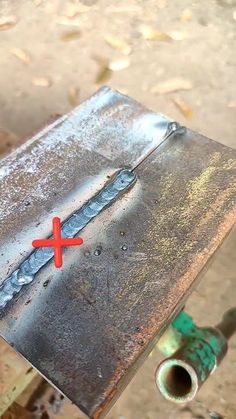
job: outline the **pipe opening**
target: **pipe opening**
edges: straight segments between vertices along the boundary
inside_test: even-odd
[[[196,373],[194,369],[188,364],[181,360],[177,359],[167,359],[161,363],[156,372],[156,384],[163,396],[167,399],[177,403],[184,403],[188,402],[192,400],[196,394],[198,389],[198,381]]]
[[[191,377],[189,373],[183,366],[177,365],[173,365],[166,369],[166,370],[163,377],[164,383],[166,390],[171,397],[181,397],[181,398],[185,397],[191,392],[192,388],[192,381]]]

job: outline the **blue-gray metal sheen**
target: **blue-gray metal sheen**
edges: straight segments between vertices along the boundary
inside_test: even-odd
[[[114,178],[95,196],[87,202],[77,211],[62,224],[62,237],[68,238],[76,235],[96,216],[116,199],[134,183],[136,177],[134,173],[126,168],[117,173]],[[12,273],[3,283],[0,287],[0,309],[6,306],[7,302],[11,301],[15,294],[19,292],[23,286],[32,282],[36,274],[46,263],[52,259],[54,252],[52,247],[42,247],[33,251],[20,266],[17,270]]]

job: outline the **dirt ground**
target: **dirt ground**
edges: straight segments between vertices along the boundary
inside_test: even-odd
[[[106,84],[133,97],[152,109],[165,114],[198,131],[236,149],[236,87],[235,83],[236,65],[236,0],[181,0],[121,0],[117,1],[99,0],[68,1],[50,0],[0,0],[0,153],[6,153],[44,125],[51,118],[64,113],[96,91],[100,85]],[[176,406],[162,399],[155,387],[153,376],[155,367],[161,358],[155,349],[109,414],[107,419],[205,419],[236,418],[236,335],[231,341],[228,355],[220,368],[203,387],[194,402],[184,407]],[[233,231],[217,255],[213,264],[202,280],[201,284],[188,300],[187,309],[199,325],[216,324],[224,311],[236,303],[236,231]],[[77,408],[65,402],[56,418],[83,418]]]

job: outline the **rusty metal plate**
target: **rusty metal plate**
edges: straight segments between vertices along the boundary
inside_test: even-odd
[[[138,165],[135,170],[137,181],[130,190],[86,226],[81,234],[84,240],[83,248],[67,248],[64,252],[64,266],[57,271],[51,261],[41,269],[32,283],[28,285],[1,311],[0,334],[33,364],[41,373],[93,419],[104,416],[150,350],[170,320],[184,303],[202,269],[230,230],[236,219],[236,151],[215,142],[188,130],[183,134],[165,140],[158,148],[148,155],[156,140],[151,121],[147,121],[145,129],[139,131],[134,127],[141,126],[137,121],[142,115],[142,111],[133,112],[133,121],[122,107],[118,116],[122,119],[123,132],[121,136],[116,112],[107,113],[96,128],[105,145],[113,138],[114,163],[110,154],[109,161],[88,160],[91,153],[83,154],[79,173],[74,159],[70,160],[75,176],[71,175],[67,194],[62,185],[63,197],[55,203],[50,191],[50,182],[47,186],[49,193],[42,205],[40,220],[47,217],[41,233],[47,233],[52,215],[67,216],[105,183],[107,174],[113,173],[118,167]],[[36,229],[30,230],[37,215],[37,207],[33,199],[28,225],[26,215],[18,229],[21,238],[26,229],[28,238],[35,239]],[[130,145],[128,158],[123,158],[122,143]],[[136,143],[144,144],[134,156],[131,150],[136,148]],[[141,106],[119,95],[120,100],[128,100],[131,107]],[[34,180],[34,187],[42,183],[42,178]],[[89,126],[93,126],[93,111],[91,111]],[[25,238],[26,251],[30,251],[30,245]],[[2,248],[8,245],[5,237]],[[38,165],[45,171],[38,157]],[[16,250],[16,261],[21,259]],[[69,182],[65,171],[65,183]],[[46,214],[47,204],[51,210]],[[86,139],[86,125],[83,134]],[[145,137],[150,141],[142,142]],[[56,155],[54,168],[58,159]]]

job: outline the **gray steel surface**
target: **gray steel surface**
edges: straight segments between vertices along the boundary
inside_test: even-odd
[[[80,233],[84,241],[84,246],[64,249],[64,265],[59,271],[51,261],[40,270],[31,284],[25,286],[0,313],[0,334],[33,364],[41,373],[92,418],[103,417],[171,319],[184,303],[202,269],[230,230],[236,219],[236,152],[222,145],[189,130],[163,140],[167,135],[170,121],[146,109],[131,99],[105,88],[71,113],[47,128],[0,164],[1,188],[0,220],[1,246],[0,283],[16,269],[32,250],[31,243],[33,239],[46,237],[50,234],[52,216],[58,215],[63,221],[105,186],[109,177],[121,168],[135,168],[136,184],[95,217]]]

